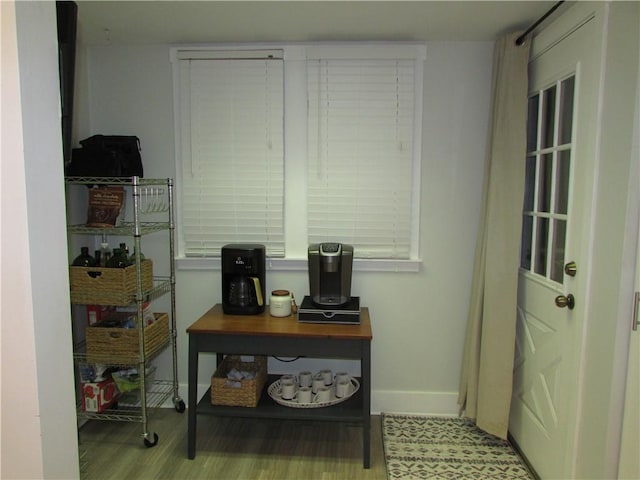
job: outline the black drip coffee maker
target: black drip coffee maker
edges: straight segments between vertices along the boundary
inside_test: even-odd
[[[249,315],[262,313],[265,308],[265,246],[256,244],[229,244],[221,248],[222,298],[223,311],[228,314]]]

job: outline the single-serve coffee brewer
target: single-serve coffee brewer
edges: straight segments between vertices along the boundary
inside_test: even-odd
[[[308,248],[308,262],[310,293],[311,300],[317,307],[335,307],[347,304],[351,299],[351,285],[353,254],[353,246],[344,244],[331,242],[327,243],[311,244]]]
[[[222,298],[223,312],[229,314],[250,315],[262,313],[265,309],[265,246],[256,244],[229,244],[221,248]]]
[[[332,242],[325,243],[311,244],[308,248],[308,262],[310,295],[304,297],[298,311],[298,321],[312,323],[360,324],[360,297],[351,295],[351,288],[353,257],[354,251],[353,246]]]

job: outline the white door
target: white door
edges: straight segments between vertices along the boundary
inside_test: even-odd
[[[640,303],[636,301],[636,314],[634,319],[635,329],[630,339],[627,379],[620,458],[618,475],[618,479],[640,479],[640,326],[638,322],[640,315]],[[637,268],[636,285],[636,295],[640,295],[640,252],[639,252]]]
[[[596,62],[590,58],[596,35],[593,20],[586,19],[564,31],[549,27],[534,40],[530,65],[529,106],[525,193],[521,263],[519,282],[516,352],[510,433],[541,478],[570,478],[578,384],[587,274],[588,245],[595,149],[598,79]]]
[[[634,307],[630,327],[628,366],[624,408],[621,447],[618,471],[618,479],[640,479],[640,473],[640,231],[639,229],[637,239],[636,267]],[[640,97],[636,102],[636,118],[635,123],[636,141],[633,155],[637,162],[636,166],[635,175],[640,175],[640,137],[638,133],[640,125]],[[640,192],[640,183],[636,183],[636,191]],[[636,181],[640,180],[637,176]]]

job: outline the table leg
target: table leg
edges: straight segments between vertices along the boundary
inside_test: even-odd
[[[198,353],[196,335],[189,334],[189,340],[188,363],[188,445],[188,459],[195,459],[196,441],[196,425],[197,405]]]
[[[361,370],[363,385],[363,463],[365,469],[369,469],[371,464],[370,451],[371,416],[370,412],[371,396],[371,353],[370,342],[368,341],[363,342],[363,350],[361,362]]]

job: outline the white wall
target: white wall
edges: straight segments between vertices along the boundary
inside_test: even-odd
[[[2,54],[2,107],[3,111],[1,180],[2,206],[2,252],[13,251],[13,256],[2,255],[2,278],[11,277],[12,283],[2,283],[2,396],[0,404],[2,408],[2,444],[0,477],[15,476],[23,472],[36,478],[42,476],[42,450],[39,444],[32,444],[32,440],[40,435],[38,416],[34,337],[31,306],[30,302],[22,302],[21,298],[30,297],[29,268],[27,245],[28,233],[26,222],[26,197],[24,177],[24,159],[22,153],[22,134],[15,12],[13,2],[3,2],[0,6],[1,10]],[[20,370],[8,368],[14,357],[22,365]],[[9,437],[9,433],[15,431],[25,432],[15,441]],[[15,394],[9,395],[9,391],[22,393],[24,399]],[[22,471],[22,463],[30,467]],[[8,210],[9,199],[14,206]]]
[[[79,474],[68,293],[64,199],[55,10],[54,2],[18,2],[13,13],[14,2],[1,2],[2,14],[2,355],[2,478],[77,478]]]
[[[456,413],[456,401],[480,202],[489,104],[493,44],[489,42],[471,43],[428,43],[425,69],[421,225],[421,254],[423,265],[420,273],[354,272],[352,290],[370,310],[373,327],[373,410],[430,413]],[[146,177],[175,177],[171,68],[168,46],[105,47],[91,47],[80,54],[86,56],[88,82],[76,100],[89,105],[89,122],[80,134],[82,138],[94,133],[138,135],[141,140]],[[212,305],[220,301],[220,271],[179,271],[177,275],[177,314],[180,383],[184,385],[187,377],[187,338],[185,329]],[[300,299],[308,292],[306,272],[271,271],[267,275],[267,289],[288,288]],[[163,254],[161,241],[148,237],[144,253],[159,262]],[[280,364],[270,360],[271,371],[296,371],[309,363]],[[201,367],[200,384],[205,389],[213,368]],[[168,354],[160,359],[163,372],[170,376]],[[353,371],[359,366],[348,363],[341,365]],[[323,360],[310,365],[337,365]]]

